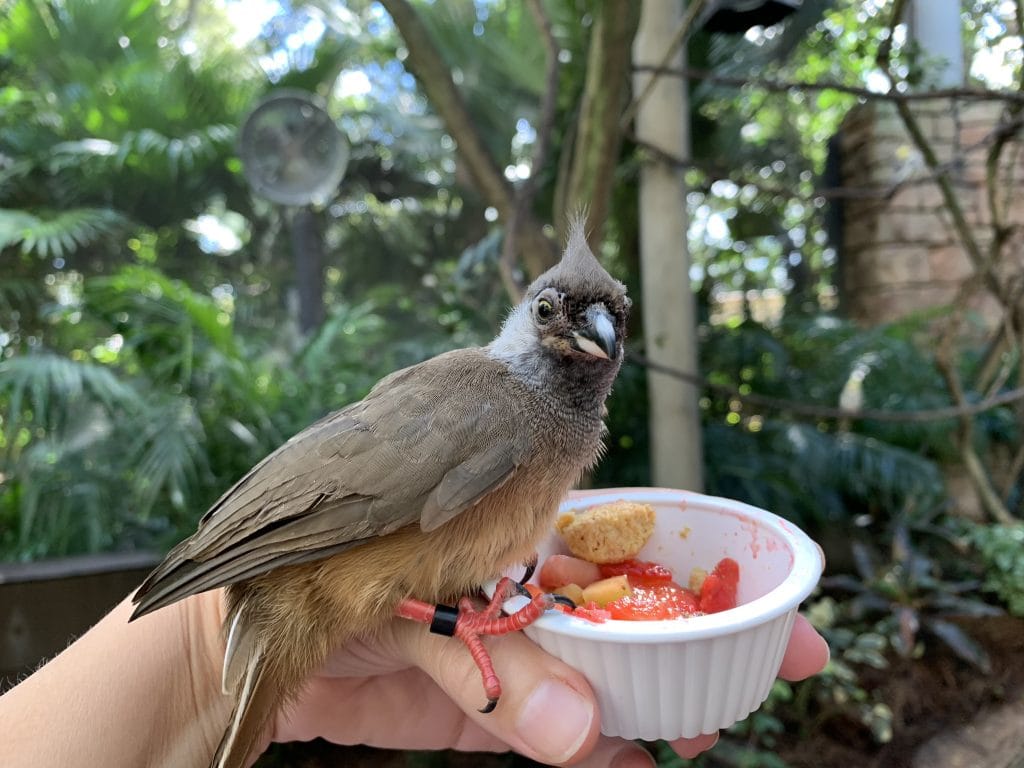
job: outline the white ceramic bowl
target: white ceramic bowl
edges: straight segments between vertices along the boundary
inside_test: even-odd
[[[551,610],[524,632],[542,648],[583,673],[595,691],[600,707],[603,734],[644,740],[673,739],[715,732],[747,717],[764,702],[778,672],[798,607],[814,588],[825,566],[818,546],[796,526],[771,513],[736,501],[677,490],[646,488],[594,490],[575,495],[561,505],[562,514],[621,499],[652,504],[657,514],[654,534],[638,557],[668,566],[684,586],[694,565],[710,570],[722,557],[731,557],[739,563],[738,607],[718,614],[662,621],[609,621],[599,624]],[[568,552],[555,532],[537,548],[541,564],[548,555]],[[510,613],[525,604],[525,598],[516,597],[504,606]]]

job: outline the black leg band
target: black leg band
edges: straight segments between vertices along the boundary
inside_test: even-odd
[[[457,608],[441,604],[435,605],[435,612],[429,628],[429,632],[450,637],[454,636],[459,612]]]

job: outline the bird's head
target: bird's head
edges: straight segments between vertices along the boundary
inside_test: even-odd
[[[565,361],[607,366],[614,373],[621,363],[630,302],[624,285],[610,276],[597,260],[587,244],[581,220],[572,223],[566,248],[560,262],[537,278],[528,288],[523,301],[512,312],[491,348],[497,355],[510,361],[515,357],[522,362],[524,356],[547,357],[536,353],[545,351]]]

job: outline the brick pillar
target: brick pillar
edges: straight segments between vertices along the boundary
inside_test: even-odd
[[[839,264],[845,310],[850,317],[865,324],[884,323],[951,303],[960,285],[975,271],[961,245],[942,200],[941,191],[905,131],[894,105],[878,100],[853,109],[842,125],[839,138],[843,185],[856,194],[843,202],[843,233]],[[992,242],[985,179],[985,163],[991,135],[1003,115],[1001,102],[955,102],[949,99],[915,101],[912,105],[923,130],[942,163],[951,163],[957,194],[983,250]],[[1004,149],[999,183],[1013,201],[1008,219],[1011,224],[1024,224],[1024,144],[1016,140]],[[1024,264],[1021,236],[1015,234],[1005,253],[1001,278],[1018,280]],[[971,304],[986,324],[999,323],[998,308],[991,296],[979,293]]]

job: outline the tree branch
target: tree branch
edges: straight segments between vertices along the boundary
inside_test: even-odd
[[[414,9],[407,0],[382,0],[382,4],[391,16],[405,43],[408,53],[405,64],[421,85],[431,104],[441,117],[457,145],[457,151],[466,163],[466,167],[484,198],[504,216],[508,216],[514,204],[513,189],[488,151],[452,78],[451,73]]]
[[[588,216],[587,229],[589,241],[594,248],[600,242],[611,199],[614,176],[620,153],[622,137],[620,119],[629,89],[629,73],[632,46],[640,18],[640,3],[624,2],[610,2],[599,5],[592,30],[584,85],[569,165],[560,179],[556,193],[553,214],[556,220],[562,220],[575,211],[585,208]]]
[[[419,83],[457,145],[457,150],[478,190],[488,204],[496,208],[505,223],[508,246],[508,258],[503,254],[501,265],[502,274],[514,302],[520,298],[517,264],[522,264],[530,278],[537,276],[557,260],[557,247],[544,233],[528,208],[517,209],[517,195],[488,150],[453,80],[449,69],[414,9],[407,0],[382,0],[382,4],[391,16],[408,49],[406,65]]]
[[[836,91],[867,100],[898,101],[920,101],[940,98],[979,101],[1000,101],[1024,104],[1024,93],[1016,91],[976,88],[948,88],[917,92],[902,92],[896,91],[880,92],[861,87],[826,81],[813,82],[794,80],[783,80],[753,76],[730,76],[718,74],[711,70],[689,67],[678,68],[641,65],[634,67],[634,71],[647,72],[684,77],[688,79],[736,88],[752,87],[770,92],[783,93],[794,91],[807,92]]]
[[[499,267],[503,283],[511,299],[516,302],[526,288],[516,267],[516,254],[519,247],[519,234],[528,211],[532,208],[536,195],[537,183],[550,150],[559,84],[559,48],[553,34],[551,24],[539,0],[527,0],[527,5],[544,43],[546,54],[546,73],[539,120],[536,128],[537,139],[533,149],[530,175],[514,191],[514,204],[506,220]]]
[[[758,178],[741,178],[731,175],[733,169],[704,161],[682,158],[667,152],[661,148],[630,134],[628,138],[639,148],[656,156],[659,160],[684,170],[698,170],[718,180],[730,181],[740,187],[749,186],[765,194],[782,196],[793,199],[809,200],[818,197],[829,199],[877,200],[883,202],[891,199],[902,189],[934,182],[938,174],[930,171],[925,175],[901,180],[884,186],[866,187],[817,187],[805,194],[796,194],[792,188],[769,184]],[[966,155],[984,146],[986,138],[965,150]],[[950,169],[958,162],[954,160],[943,164],[940,169]],[[989,136],[993,135],[1000,129],[995,129]]]
[[[715,383],[695,373],[683,371],[655,362],[644,356],[630,351],[628,361],[738,401],[742,403],[810,418],[826,420],[865,420],[892,423],[924,423],[954,419],[963,416],[975,416],[1001,406],[1024,401],[1024,387],[1000,393],[975,403],[967,403],[939,408],[908,411],[897,411],[881,409],[863,409],[851,410],[808,403],[752,393],[742,393],[738,388]]]
[[[954,308],[936,350],[936,366],[943,377],[958,408],[967,408],[967,401],[958,372],[953,362],[954,337],[962,322],[968,300],[979,283],[983,283],[1004,306],[1002,289],[992,271],[993,262],[983,254],[954,189],[949,170],[943,168],[934,149],[928,141],[906,99],[895,99],[894,103],[909,136],[930,170],[936,174],[936,181],[961,243],[974,268],[974,275],[963,284],[954,304]],[[969,413],[964,411],[957,416],[957,438],[962,459],[983,507],[991,517],[1005,523],[1014,520],[992,483],[974,447],[974,422]],[[891,54],[895,31],[902,18],[907,0],[894,0],[888,36],[880,46],[876,61],[890,82],[890,94],[896,90],[897,79],[893,69]],[[997,164],[1000,142],[998,138],[989,154],[990,161],[995,150]]]

